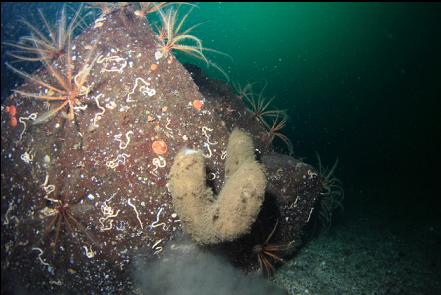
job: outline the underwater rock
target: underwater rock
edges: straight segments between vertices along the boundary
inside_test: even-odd
[[[316,218],[317,213],[316,209],[322,189],[322,177],[314,167],[290,156],[270,151],[264,136],[265,130],[249,112],[244,111],[244,104],[232,90],[224,82],[207,77],[199,67],[189,64],[183,64],[191,74],[201,93],[213,106],[229,130],[238,126],[253,134],[256,147],[256,152],[265,168],[267,177],[267,184],[264,203],[261,211],[249,234],[233,242],[224,244],[211,248],[213,252],[218,252],[227,257],[237,266],[248,271],[254,271],[259,267],[258,260],[253,250],[256,245],[261,245],[276,226],[276,230],[270,240],[271,245],[290,245],[285,250],[278,254],[286,258],[292,257],[296,250],[303,244],[306,226]],[[280,264],[275,261],[275,265]]]
[[[315,168],[307,164],[287,155],[275,153],[271,153],[262,156],[262,162],[266,168],[268,177],[267,195],[273,196],[275,202],[280,214],[278,234],[284,239],[300,241],[304,228],[314,216],[316,202],[319,197],[322,190],[321,177]]]
[[[258,216],[249,233],[235,241],[221,244],[210,249],[214,252],[225,256],[235,265],[249,272],[258,270],[260,268],[263,273],[270,275],[274,272],[276,267],[281,265],[281,259],[290,259],[307,239],[305,231],[316,216],[316,208],[318,199],[322,190],[321,179],[315,168],[290,156],[276,153],[271,153],[263,156],[261,160],[266,170],[267,184],[264,203]],[[260,265],[260,259],[265,259],[270,265]],[[263,252],[262,250],[271,253],[273,257]]]
[[[213,100],[201,92],[186,69],[172,56],[157,59],[158,39],[146,21],[136,18],[131,10],[125,8],[117,10],[101,19],[99,26],[93,25],[73,40],[69,50],[51,64],[53,71],[44,66],[32,74],[46,83],[60,88],[60,79],[71,85],[82,77],[82,70],[90,71],[80,99],[70,107],[74,109],[71,117],[64,108],[49,118],[45,115],[59,107],[61,102],[44,102],[26,97],[17,91],[7,99],[6,105],[15,105],[18,122],[15,126],[9,124],[9,118],[2,105],[1,138],[2,293],[12,292],[17,285],[34,292],[106,294],[139,292],[129,276],[133,259],[151,260],[160,258],[168,242],[182,232],[181,223],[172,205],[172,199],[167,187],[167,175],[176,154],[184,147],[203,151],[209,184],[217,195],[224,185],[224,158],[229,136],[234,127],[239,127],[251,133],[258,155],[267,154],[272,147],[260,137],[264,130],[246,110],[242,101],[232,96]],[[269,186],[288,212],[294,196],[286,197],[293,184],[300,179],[290,170],[283,170],[285,182],[270,175],[278,171],[273,163],[267,163]],[[252,233],[234,242],[249,259],[239,265],[252,270],[256,264],[255,254],[247,247],[255,242],[248,238],[252,236],[264,240],[267,233],[259,234],[253,229]],[[254,227],[272,228],[278,215],[272,215],[268,220],[262,217],[268,212],[279,211],[277,203],[268,205],[267,197]],[[309,201],[302,204],[298,220],[296,216],[289,222],[300,222],[293,229],[300,232],[318,189],[307,186]],[[28,80],[17,90],[47,96],[52,90]],[[195,99],[204,103],[194,108]],[[280,229],[288,225],[280,219]],[[230,251],[226,256],[235,257],[236,252]],[[223,90],[226,95],[230,90],[224,84]],[[274,239],[281,239],[280,233],[275,233]],[[287,232],[288,239],[297,234]],[[67,74],[73,69],[73,75]]]

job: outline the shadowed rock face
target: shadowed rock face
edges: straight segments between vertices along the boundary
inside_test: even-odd
[[[248,131],[253,135],[258,157],[266,169],[267,185],[264,204],[260,213],[250,233],[235,242],[222,244],[211,249],[226,256],[232,263],[248,271],[255,271],[259,266],[256,256],[253,252],[253,247],[258,244],[262,244],[277,224],[277,228],[271,239],[271,244],[282,245],[294,241],[290,250],[279,254],[286,258],[292,257],[295,252],[301,245],[305,227],[312,222],[317,213],[315,208],[322,189],[321,178],[315,168],[290,156],[266,150],[265,129],[244,109],[244,105],[230,87],[223,83],[206,77],[202,71],[196,66],[185,64],[204,97],[211,103],[229,130],[235,127],[239,127]]]
[[[147,23],[135,18],[129,10],[119,10],[107,16],[102,26],[89,28],[72,42],[72,59],[77,73],[89,52],[95,45],[98,58],[85,85],[90,88],[87,96],[81,98],[73,121],[66,120],[60,112],[44,124],[32,125],[32,114],[38,115],[57,106],[56,102],[49,104],[15,94],[8,98],[5,105],[16,105],[19,124],[15,127],[9,126],[7,115],[2,106],[1,141],[2,292],[10,292],[18,285],[34,292],[41,291],[83,293],[128,293],[135,289],[129,275],[133,258],[152,259],[160,257],[168,242],[182,232],[179,217],[175,214],[167,187],[167,175],[176,153],[183,147],[202,150],[206,158],[207,174],[212,173],[208,182],[217,194],[224,183],[224,157],[229,135],[234,126],[243,128],[252,134],[258,154],[267,154],[270,148],[260,140],[263,129],[246,111],[241,101],[224,85],[211,93],[201,92],[186,69],[173,57],[156,60],[157,39]],[[288,240],[298,236],[318,192],[318,183],[305,180],[306,184],[300,184],[307,170],[281,164],[281,173],[271,160],[267,164],[267,176],[270,183],[268,198],[276,201],[264,207],[252,233],[234,243],[239,251],[227,251],[226,255],[246,269],[253,269],[256,261],[250,248],[257,239],[264,239],[277,216],[281,223],[275,239]],[[17,89],[33,93],[46,93],[45,89],[29,81]],[[42,67],[34,74],[47,83],[57,85],[57,81]],[[306,199],[298,201],[300,207],[292,212],[295,192],[300,192]],[[62,56],[52,66],[62,72],[67,58]],[[153,143],[164,142],[168,148],[159,151],[153,148]],[[193,100],[203,100],[204,104],[201,110],[193,108]],[[283,181],[273,175],[283,174]],[[259,234],[257,228],[264,228],[263,234]],[[281,217],[291,218],[285,223]],[[211,81],[211,85],[223,85]]]
[[[278,233],[283,239],[294,240],[300,240],[303,228],[310,222],[314,213],[315,205],[317,199],[320,195],[321,189],[321,178],[315,168],[292,157],[286,155],[273,153],[262,156],[262,163],[266,166],[268,178],[267,194],[273,197],[280,214],[279,221],[280,228]]]

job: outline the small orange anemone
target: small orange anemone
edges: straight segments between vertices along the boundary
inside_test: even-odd
[[[17,125],[17,118],[14,116],[13,115],[10,119],[9,124],[11,127],[16,127]]]
[[[192,104],[195,109],[199,111],[203,108],[204,104],[205,103],[201,100],[197,100],[197,99],[193,101]]]
[[[162,140],[157,140],[152,143],[152,149],[156,154],[161,155],[165,154],[167,151],[167,147],[166,143]]]
[[[6,107],[5,110],[8,114],[9,112],[10,117],[15,117],[16,115],[16,107],[14,105],[10,105]]]
[[[157,70],[158,66],[157,64],[153,64],[150,66],[150,70],[153,71]]]
[[[141,18],[143,18],[146,14],[144,11],[140,10],[136,10],[134,13],[135,15]]]

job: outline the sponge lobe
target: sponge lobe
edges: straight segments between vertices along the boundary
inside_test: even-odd
[[[245,132],[235,129],[230,136],[227,148],[227,155],[225,171],[225,184],[216,199],[211,189],[206,186],[206,175],[203,156],[201,152],[189,153],[184,149],[176,155],[173,166],[171,168],[169,186],[173,199],[175,209],[181,220],[185,231],[199,244],[215,244],[226,241],[231,241],[249,232],[252,225],[257,217],[264,198],[266,179],[263,166],[254,160],[254,147],[251,137]]]

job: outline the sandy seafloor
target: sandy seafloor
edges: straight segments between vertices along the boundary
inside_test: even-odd
[[[365,208],[364,212],[346,211],[327,233],[322,233],[316,238],[308,243],[299,251],[298,255],[281,267],[272,279],[274,283],[288,290],[290,294],[435,294],[441,294],[441,228],[435,220],[416,220],[412,222],[405,216],[394,216],[393,212],[386,213],[377,208]]]

